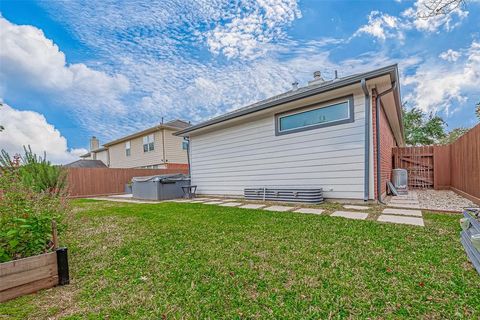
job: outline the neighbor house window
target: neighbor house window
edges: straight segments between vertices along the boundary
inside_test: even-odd
[[[284,113],[276,116],[276,135],[296,132],[313,129],[345,123],[353,122],[353,96],[349,96],[340,99],[303,108],[295,112]]]
[[[130,156],[131,154],[131,143],[132,142],[129,141],[125,142],[125,150],[126,156]]]
[[[154,134],[149,134],[151,135],[144,136],[143,139],[143,148],[144,152],[154,151]]]

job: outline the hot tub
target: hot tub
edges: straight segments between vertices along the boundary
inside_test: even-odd
[[[166,175],[160,175],[141,177],[136,177],[132,178],[132,188],[133,198],[147,200],[166,200],[182,198],[183,196],[182,186],[186,186],[190,185],[190,180],[189,176],[182,174],[168,174]]]

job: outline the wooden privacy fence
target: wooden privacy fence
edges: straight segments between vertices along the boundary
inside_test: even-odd
[[[457,140],[456,142],[450,145],[450,185],[452,189],[480,205],[480,124],[479,124]]]
[[[410,188],[424,188],[445,189],[451,189],[456,192],[480,205],[480,123],[450,145],[395,148],[393,150],[393,168],[402,168],[408,171],[408,180]]]
[[[433,188],[434,184],[434,146],[422,146],[420,147],[406,147],[394,148],[393,153],[394,168],[400,168],[408,170],[408,184],[410,188]]]
[[[124,193],[125,186],[133,177],[142,176],[160,175],[164,174],[181,173],[187,174],[188,170],[182,168],[160,169],[144,169],[100,168],[68,168],[69,193],[71,197],[84,197]]]

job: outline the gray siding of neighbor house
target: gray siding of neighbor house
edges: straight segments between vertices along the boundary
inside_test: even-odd
[[[242,196],[245,187],[323,187],[325,198],[363,199],[364,194],[365,156],[365,98],[360,88],[338,91],[338,97],[353,93],[354,109],[354,118],[353,122],[276,136],[275,131],[275,115],[278,111],[272,110],[271,113],[259,116],[250,121],[238,124],[232,123],[223,128],[208,132],[191,135],[191,164],[192,184],[198,185],[198,194]],[[319,96],[317,101],[322,101],[323,97]]]

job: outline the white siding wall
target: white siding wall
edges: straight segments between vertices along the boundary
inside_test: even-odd
[[[346,94],[354,93],[354,122],[350,123],[283,135],[275,137],[274,112],[264,115],[246,123],[234,125],[203,134],[191,136],[191,159],[192,183],[198,186],[198,193],[203,194],[241,196],[245,187],[323,187],[325,198],[340,198],[363,199],[364,182],[365,122],[364,95],[359,89]]]
[[[95,154],[96,160],[101,160],[104,164],[108,166],[109,165],[108,160],[108,151],[106,150],[102,150],[104,151],[96,152]]]

